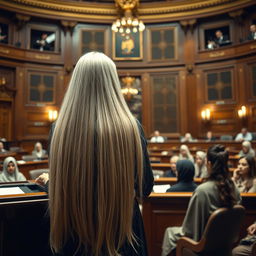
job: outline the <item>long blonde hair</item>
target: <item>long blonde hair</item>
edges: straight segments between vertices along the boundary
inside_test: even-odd
[[[50,181],[49,188],[51,228],[50,235],[50,242],[54,251],[59,252],[70,237],[77,237],[78,247],[87,248],[94,256],[103,255],[119,256],[118,251],[126,240],[133,246],[135,240],[132,229],[133,206],[135,194],[134,183],[138,182],[141,194],[143,162],[140,134],[137,123],[129,110],[120,90],[120,85],[115,65],[112,60],[102,53],[92,52],[81,57],[76,65],[56,123],[51,143],[50,154]]]

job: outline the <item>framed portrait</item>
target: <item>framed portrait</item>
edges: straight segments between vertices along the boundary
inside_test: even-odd
[[[142,48],[143,36],[142,32],[133,33],[132,31],[129,35],[121,35],[123,34],[117,32],[113,32],[113,41],[112,39],[113,45],[113,59],[116,60],[139,60],[143,58],[143,50]]]

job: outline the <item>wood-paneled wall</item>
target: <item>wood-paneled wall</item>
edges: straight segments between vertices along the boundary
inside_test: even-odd
[[[243,1],[244,5],[237,5],[223,11],[219,5],[220,15],[213,11],[204,16],[200,14],[192,16],[175,18],[171,16],[160,23],[161,17],[157,20],[152,17],[151,21],[147,20],[146,28],[143,34],[143,58],[139,60],[116,60],[119,76],[129,75],[141,79],[142,111],[142,120],[147,137],[156,129],[176,137],[182,135],[186,132],[190,132],[194,137],[202,137],[207,130],[212,130],[215,135],[229,134],[234,136],[243,126],[247,126],[250,131],[256,131],[256,97],[253,93],[253,84],[255,87],[255,71],[256,61],[256,41],[241,41],[246,38],[249,31],[249,25],[256,20],[255,9],[255,4]],[[0,132],[0,137],[5,137],[9,140],[47,140],[50,124],[48,117],[48,110],[59,110],[63,97],[76,62],[83,53],[83,49],[92,50],[102,49],[102,45],[93,39],[96,31],[102,33],[104,45],[103,50],[108,56],[113,57],[113,40],[110,21],[102,25],[89,18],[85,19],[75,15],[67,21],[57,14],[49,18],[49,14],[27,13],[25,4],[15,12],[10,10],[7,5],[0,8],[0,24],[8,24],[9,29],[8,38],[8,44],[0,44],[0,82],[2,77],[8,78],[6,85],[0,87],[2,94],[11,95],[8,101],[5,96],[0,96],[0,117],[3,123]],[[207,93],[207,74],[219,73],[230,70],[231,78],[232,96],[228,99],[209,100]],[[54,79],[53,93],[54,97],[50,102],[36,102],[30,99],[31,87],[31,74],[42,76],[46,74]],[[229,27],[232,45],[210,50],[204,49],[204,33],[206,29],[216,28],[221,25]],[[30,48],[30,38],[32,29],[56,31],[56,43],[54,51],[40,51]],[[201,120],[201,110],[206,108],[211,109],[211,119],[208,123]],[[237,111],[242,105],[246,105],[248,116],[244,119],[238,119]],[[157,81],[159,77],[163,78],[162,85],[157,90]],[[82,40],[86,36],[92,36],[91,42],[86,43]],[[159,43],[152,37],[159,34]],[[8,104],[9,114],[3,110]],[[162,99],[161,107],[157,102]],[[173,78],[173,82],[164,82]],[[156,98],[156,92],[161,96]],[[5,132],[2,127],[7,127]]]

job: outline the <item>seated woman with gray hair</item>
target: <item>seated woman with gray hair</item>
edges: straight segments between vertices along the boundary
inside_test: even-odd
[[[194,163],[194,159],[190,152],[190,151],[188,147],[188,146],[183,144],[183,145],[180,146],[180,150],[179,159],[180,160],[188,159],[189,160],[193,163]]]
[[[242,144],[242,149],[239,153],[239,156],[242,157],[250,156],[251,157],[255,157],[255,151],[252,149],[251,142],[247,141],[244,141]]]
[[[11,157],[6,157],[3,163],[3,170],[1,174],[0,175],[0,182],[10,182],[21,181],[25,181],[26,179],[24,175],[20,172],[19,171],[15,158]]]
[[[195,176],[193,177],[198,178],[206,178],[208,175],[206,163],[206,153],[202,151],[198,151],[196,152],[195,165]]]
[[[48,155],[47,154],[46,150],[44,150],[41,143],[39,142],[37,142],[34,147],[34,150],[32,151],[32,155],[38,158],[39,159],[44,158]]]

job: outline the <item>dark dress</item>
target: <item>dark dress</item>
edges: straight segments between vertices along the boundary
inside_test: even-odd
[[[142,216],[140,211],[138,202],[136,197],[134,200],[134,204],[133,223],[132,223],[134,235],[137,239],[137,243],[138,244],[134,243],[135,250],[130,244],[126,242],[121,248],[119,253],[123,256],[147,256],[148,254],[143,222]],[[144,159],[143,160],[143,197],[147,197],[151,193],[154,183],[154,179],[151,167],[147,150],[147,144],[142,127],[138,121],[138,126],[140,131],[141,139],[142,146]],[[76,238],[70,238],[60,254],[54,254],[60,256],[94,256],[87,249],[86,255],[83,253],[85,250],[81,248],[75,255],[77,244]],[[54,123],[52,129],[51,127],[50,138],[51,138],[54,128],[55,124]],[[138,187],[135,181],[135,189],[138,195]],[[104,252],[102,252],[102,256],[105,256]],[[48,188],[48,183],[45,187]]]

